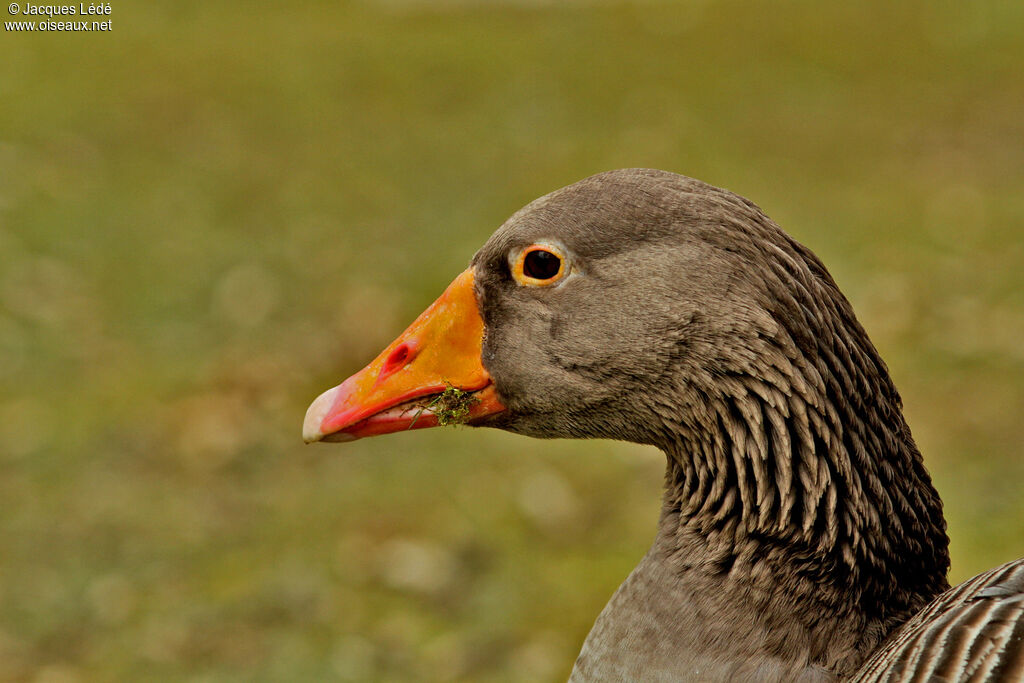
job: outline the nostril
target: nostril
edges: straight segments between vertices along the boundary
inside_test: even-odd
[[[391,353],[387,361],[387,365],[390,366],[399,365],[405,362],[409,354],[409,349],[406,344],[402,344]]]
[[[411,360],[413,355],[414,350],[410,343],[403,343],[394,349],[387,357],[381,371],[381,378],[394,372],[401,368]]]

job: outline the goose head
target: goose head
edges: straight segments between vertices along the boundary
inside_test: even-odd
[[[814,354],[815,337],[826,331],[810,309],[846,303],[816,258],[769,221],[753,204],[729,192],[683,176],[645,169],[626,169],[597,175],[531,202],[502,225],[472,259],[471,265],[409,328],[362,371],[320,396],[308,410],[304,426],[305,441],[343,440],[438,425],[432,402],[448,388],[471,394],[467,424],[496,427],[537,437],[612,438],[662,446],[678,438],[679,427],[707,416],[710,404],[745,378],[761,379],[773,368],[784,370],[800,355]]]

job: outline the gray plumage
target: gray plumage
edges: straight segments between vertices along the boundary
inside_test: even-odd
[[[823,264],[744,198],[698,181],[662,171],[630,169],[599,174],[537,200],[513,215],[474,257],[472,266],[485,327],[483,361],[507,410],[486,424],[538,437],[609,438],[655,445],[667,454],[664,502],[655,542],[597,619],[574,667],[572,681],[681,680],[826,681],[852,677],[869,657],[875,673],[911,659],[905,653],[934,631],[928,627],[885,640],[947,588],[948,545],[941,505],[903,416],[901,401],[884,364]],[[564,251],[572,274],[552,287],[523,287],[511,276],[509,255],[533,243],[552,243]],[[1003,649],[1021,661],[1019,607],[1007,641]],[[977,638],[995,637],[978,610],[970,627]],[[937,615],[965,602],[945,597],[929,608]],[[972,600],[1013,603],[1013,597],[970,593]],[[860,681],[888,680],[881,673],[861,674]]]
[[[860,670],[854,678],[854,683],[910,683],[914,681],[1024,681],[1024,561],[1017,560],[976,576],[939,597],[897,630]]]

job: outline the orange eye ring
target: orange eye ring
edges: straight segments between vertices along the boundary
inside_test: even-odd
[[[532,244],[521,251],[516,258],[512,270],[513,277],[519,284],[527,286],[549,286],[558,282],[567,274],[568,270],[565,257],[562,250],[550,244]]]

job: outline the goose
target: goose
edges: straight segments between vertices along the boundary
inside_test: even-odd
[[[315,399],[304,416],[304,441],[342,441],[457,422],[543,438],[615,439],[656,446],[667,456],[663,502],[653,545],[599,614],[574,664],[570,681],[1024,681],[1024,558],[948,589],[948,539],[940,501],[902,412],[902,404],[884,363],[822,262],[744,197],[684,176],[651,169],[621,169],[592,176],[533,201],[510,217],[489,239],[442,295],[367,367]]]

